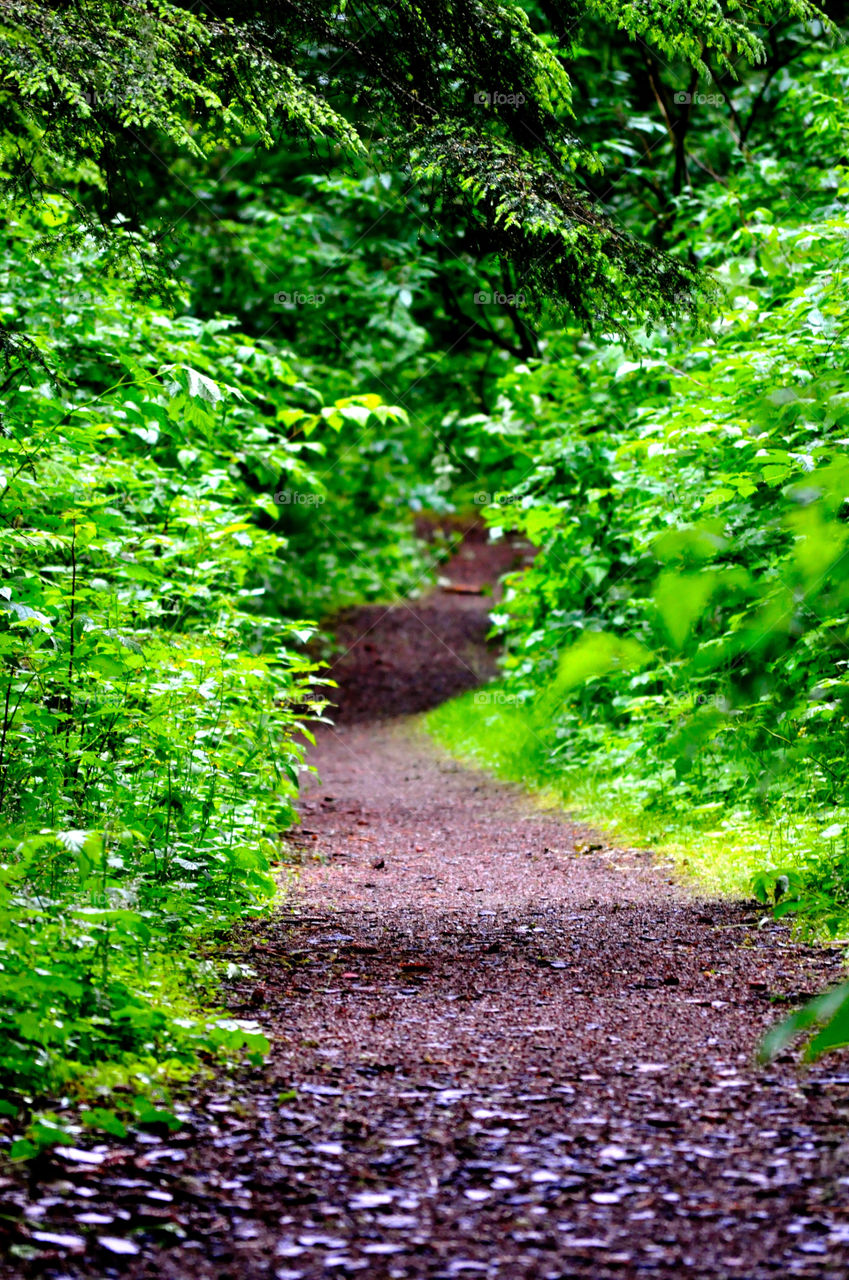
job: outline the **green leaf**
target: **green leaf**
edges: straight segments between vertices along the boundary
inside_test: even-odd
[[[600,632],[593,632],[585,635],[560,657],[554,691],[559,694],[564,694],[578,687],[589,679],[638,669],[652,661],[652,653],[636,640]]]
[[[719,575],[712,571],[688,574],[670,571],[660,575],[654,591],[654,599],[663,621],[666,632],[673,647],[682,650],[698,622],[702,617],[706,607],[718,584]]]
[[[814,1059],[830,1049],[843,1047],[849,1043],[849,981],[809,1001],[799,1010],[772,1029],[763,1040],[759,1053],[761,1060],[770,1061],[789,1046],[799,1034],[818,1026],[822,1029],[809,1040],[805,1055],[808,1059]]]
[[[93,1109],[81,1112],[80,1117],[81,1123],[87,1127],[108,1133],[119,1138],[125,1138],[128,1132],[126,1126],[118,1117],[114,1111],[102,1108],[93,1108]]]

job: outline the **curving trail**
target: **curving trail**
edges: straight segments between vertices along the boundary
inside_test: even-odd
[[[776,1015],[774,996],[798,998],[839,976],[840,953],[803,947],[744,904],[701,901],[682,888],[647,853],[611,847],[560,815],[538,810],[519,792],[442,757],[410,722],[371,719],[372,711],[416,710],[487,671],[485,597],[442,590],[424,604],[350,616],[349,651],[336,666],[342,688],[340,724],[321,735],[314,758],[321,775],[304,796],[301,876],[284,911],[246,936],[238,956],[256,971],[232,985],[233,1010],[261,1018],[275,1036],[272,1059],[185,1105],[186,1129],[143,1146],[117,1145],[85,1175],[85,1209],[112,1219],[107,1231],[137,1248],[127,1257],[92,1248],[37,1271],[39,1275],[304,1280],[356,1273],[368,1277],[636,1280],[640,1277],[841,1277],[849,1271],[849,1071],[841,1058],[801,1074],[788,1059],[764,1070],[753,1065],[752,1048]],[[47,1213],[55,1231],[81,1228]],[[33,1195],[50,1197],[46,1180]]]

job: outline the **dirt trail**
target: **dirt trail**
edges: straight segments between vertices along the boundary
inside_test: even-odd
[[[461,684],[490,661],[483,647],[487,598],[440,591],[425,607],[367,618],[369,639],[354,642],[335,670],[347,694],[341,725],[322,734],[314,757],[321,776],[304,797],[303,873],[284,911],[248,934],[240,957],[257,971],[232,986],[233,1011],[259,1017],[275,1037],[270,1064],[241,1074],[185,1109],[185,1130],[131,1149],[115,1145],[102,1165],[85,1169],[84,1209],[110,1221],[96,1229],[132,1243],[131,1257],[96,1251],[39,1269],[41,1275],[300,1280],[356,1273],[368,1278],[463,1277],[635,1280],[639,1277],[845,1277],[849,1268],[849,1072],[841,1058],[802,1075],[787,1060],[764,1070],[753,1065],[752,1048],[776,1015],[775,996],[798,998],[839,976],[839,954],[796,946],[784,929],[742,904],[699,901],[647,854],[610,847],[560,815],[541,812],[517,791],[444,758],[406,722],[369,722],[368,711],[426,703],[450,680],[448,628],[469,640],[452,677]],[[44,1175],[32,1195],[51,1231],[82,1229],[52,1204]],[[421,689],[422,655],[444,664],[436,690]],[[349,642],[363,630],[352,616]]]

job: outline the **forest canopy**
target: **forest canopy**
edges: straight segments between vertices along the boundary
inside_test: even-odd
[[[302,137],[325,167],[361,160],[373,170],[402,169],[437,228],[445,225],[468,257],[498,259],[507,294],[524,296],[535,315],[546,302],[556,316],[568,309],[582,324],[621,332],[631,320],[669,319],[699,296],[701,282],[690,256],[639,235],[613,213],[596,181],[604,169],[592,126],[574,100],[572,66],[593,25],[619,29],[645,56],[645,74],[672,134],[685,132],[688,110],[670,113],[669,92],[661,93],[660,68],[675,63],[681,77],[674,105],[689,107],[699,87],[737,78],[740,66],[765,63],[771,33],[778,22],[822,20],[806,0],[725,8],[719,3],[636,5],[543,6],[539,13],[502,0],[440,0],[386,5],[302,2],[180,7],[167,3],[47,4],[13,0],[4,6],[0,43],[6,198],[29,207],[58,194],[73,210],[68,228],[52,235],[56,243],[72,243],[83,231],[133,257],[140,281],[162,284],[175,225],[161,219],[150,237],[150,201],[171,155],[184,153],[199,162],[217,149],[245,143],[270,149]],[[668,197],[680,195],[682,170],[678,171]]]

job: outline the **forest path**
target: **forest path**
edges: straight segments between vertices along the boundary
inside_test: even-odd
[[[79,1207],[99,1218],[98,1231],[135,1251],[38,1265],[40,1275],[222,1280],[313,1280],[352,1273],[373,1277],[635,1280],[639,1277],[845,1277],[849,1268],[849,1159],[845,1145],[849,1076],[839,1057],[803,1074],[788,1059],[764,1069],[753,1064],[753,1047],[779,1012],[771,998],[813,992],[839,975],[839,953],[796,945],[786,930],[744,904],[700,900],[675,883],[650,854],[612,847],[558,813],[543,812],[519,791],[445,758],[407,721],[372,721],[373,710],[415,710],[486,674],[486,597],[442,590],[421,605],[352,614],[346,622],[348,649],[335,670],[342,686],[339,726],[322,732],[313,758],[320,774],[304,795],[303,871],[283,910],[245,933],[235,957],[256,971],[231,986],[233,1012],[258,1017],[274,1040],[270,1062],[222,1079],[184,1108],[185,1128],[80,1171]],[[80,1230],[79,1222],[49,1205],[44,1215],[52,1231]],[[471,586],[480,559],[466,561]]]
[[[304,820],[312,849],[287,918],[282,916],[252,959],[263,968],[265,1005],[278,1031],[275,1069],[299,1091],[281,1117],[268,1107],[274,1138],[251,1185],[270,1214],[281,1172],[288,1183],[280,1280],[360,1270],[367,1276],[617,1277],[658,1276],[842,1276],[849,1265],[849,1158],[841,1148],[849,1107],[849,1076],[830,1065],[800,1076],[788,1061],[764,1070],[752,1064],[755,1045],[779,1013],[770,997],[811,992],[837,977],[840,955],[794,945],[786,929],[740,903],[700,901],[677,886],[647,854],[610,847],[560,815],[539,811],[521,793],[443,757],[406,725],[353,726],[323,735],[316,756],[322,779],[306,798]],[[294,965],[281,989],[275,955]]]

